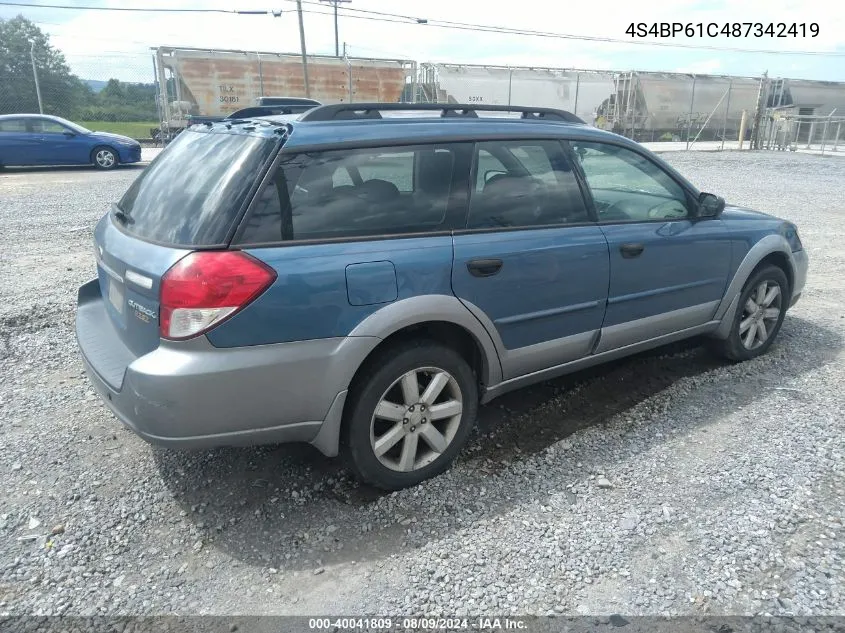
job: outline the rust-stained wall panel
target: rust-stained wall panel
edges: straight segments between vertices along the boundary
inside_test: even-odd
[[[163,57],[164,64],[172,69],[179,79],[182,99],[196,103],[198,114],[211,116],[228,114],[238,109],[253,105],[258,96],[279,96],[306,97],[301,56],[286,55],[168,49],[169,54]],[[311,98],[326,103],[346,102],[350,100],[350,71],[352,76],[351,87],[353,101],[399,102],[405,86],[409,63],[391,60],[353,59],[349,65],[342,59],[323,57],[309,57],[308,64]]]

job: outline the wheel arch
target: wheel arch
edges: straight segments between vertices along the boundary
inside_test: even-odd
[[[447,295],[423,295],[388,304],[365,319],[349,333],[350,337],[374,337],[380,340],[363,358],[351,374],[347,390],[338,395],[312,444],[328,457],[338,455],[342,424],[352,398],[348,397],[356,386],[356,380],[366,372],[370,365],[395,344],[416,338],[434,340],[458,350],[476,374],[480,395],[486,388],[502,381],[502,371],[498,354],[490,336],[482,325],[456,297]]]
[[[729,334],[741,292],[750,277],[766,265],[774,265],[782,269],[787,278],[790,295],[795,282],[795,269],[792,259],[792,253],[788,243],[782,236],[771,234],[758,241],[746,254],[729,283],[715,314],[714,319],[721,321],[719,327],[711,334],[715,338],[725,339]]]
[[[355,373],[359,373],[364,364],[387,345],[410,338],[428,338],[449,345],[455,345],[476,372],[481,388],[500,383],[502,379],[502,370],[497,350],[488,332],[478,320],[456,297],[448,295],[423,295],[389,304],[368,317],[351,331],[349,336],[370,336],[380,338],[381,342],[368,354]]]
[[[787,279],[789,286],[789,292],[787,296],[790,296],[794,285],[795,272],[792,264],[789,258],[785,252],[778,250],[770,253],[762,258],[752,270],[748,277],[750,277],[763,267],[769,265],[773,265],[782,269]]]

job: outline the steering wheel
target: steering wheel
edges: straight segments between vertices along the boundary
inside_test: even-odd
[[[648,217],[651,219],[664,219],[668,220],[675,219],[683,219],[687,217],[687,210],[683,208],[679,202],[674,200],[670,200],[660,204],[648,210]]]
[[[625,200],[618,200],[602,208],[597,207],[597,211],[600,220],[609,221],[616,220],[620,220],[624,221],[632,218],[631,214],[625,209]]]

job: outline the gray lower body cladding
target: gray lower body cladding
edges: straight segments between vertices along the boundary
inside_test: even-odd
[[[355,371],[380,340],[373,337],[346,337],[237,348],[214,348],[205,337],[177,343],[165,342],[148,354],[136,357],[125,347],[107,317],[102,300],[90,296],[78,306],[76,327],[79,346],[87,374],[100,396],[122,422],[150,443],[177,448],[198,448],[284,442],[312,442],[329,454],[335,452],[316,439],[324,423],[340,416],[347,387]]]
[[[378,328],[363,335],[234,348],[216,348],[204,337],[178,343],[163,341],[153,352],[137,357],[124,346],[107,315],[95,281],[81,287],[77,317],[77,336],[86,371],[98,393],[121,421],[149,443],[177,448],[200,448],[288,442],[310,442],[327,455],[336,455],[342,413],[349,385],[358,368],[381,341],[385,332]],[[489,384],[481,399],[485,402],[510,390],[699,333],[724,337],[722,330],[733,322],[738,290],[731,295],[730,288],[714,318],[708,320],[703,313],[693,322],[677,322],[671,332],[655,330],[653,338],[642,333],[637,342],[627,341],[562,364],[527,372],[503,382],[500,378]],[[794,279],[789,305],[798,301],[805,283],[808,265],[806,253],[799,251],[789,256]],[[453,297],[448,298],[449,305],[460,305]],[[709,315],[716,306],[706,305]],[[737,279],[735,284],[738,289],[744,281]]]

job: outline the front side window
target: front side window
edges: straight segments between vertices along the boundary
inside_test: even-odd
[[[72,131],[70,129],[54,121],[44,119],[32,120],[32,131],[36,133],[57,134],[61,134]]]
[[[429,232],[451,228],[449,219],[450,201],[456,182],[465,180],[460,171],[468,172],[469,144],[446,144],[341,150],[283,156],[272,180],[261,192],[243,226],[239,242],[247,244],[275,243],[281,241],[342,238]]]
[[[689,216],[687,197],[683,188],[656,164],[632,150],[610,144],[575,141],[571,145],[583,171],[594,200],[599,222],[633,222],[683,219]]]
[[[590,220],[575,174],[559,142],[550,140],[533,141],[507,141],[478,143],[476,151],[476,164],[475,185],[472,192],[467,228],[511,228],[581,223]]]

